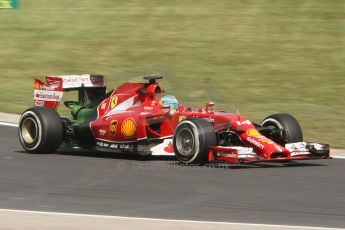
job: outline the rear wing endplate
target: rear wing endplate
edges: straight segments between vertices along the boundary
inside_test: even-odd
[[[64,91],[77,90],[91,88],[104,88],[104,92],[106,85],[105,79],[103,75],[84,74],[80,75],[73,75],[51,76],[46,76],[46,83],[39,80],[35,78],[34,87],[34,106],[45,107],[49,107],[55,110],[57,109],[62,99]]]

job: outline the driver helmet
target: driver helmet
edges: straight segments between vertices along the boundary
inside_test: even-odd
[[[170,106],[170,109],[175,110],[177,111],[179,108],[179,104],[175,96],[169,95],[167,95],[161,98],[161,102],[163,106]]]

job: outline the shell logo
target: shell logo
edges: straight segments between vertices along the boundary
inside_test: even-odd
[[[111,108],[113,108],[117,105],[118,99],[117,95],[116,97],[115,95],[113,98],[112,96],[111,103]]]
[[[116,133],[116,132],[118,121],[116,120],[112,120],[110,124],[109,131],[109,132],[113,137]]]
[[[254,137],[261,136],[261,134],[255,129],[249,129],[247,132],[248,135]]]
[[[137,126],[135,121],[131,118],[128,118],[123,121],[121,129],[124,136],[127,137],[134,137],[136,134]]]

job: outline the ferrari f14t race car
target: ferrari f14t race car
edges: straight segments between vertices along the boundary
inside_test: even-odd
[[[157,81],[163,77],[155,75],[144,76],[145,83],[138,83],[126,82],[115,89],[107,92],[104,75],[83,75],[47,76],[45,82],[36,79],[34,86],[34,107],[27,109],[21,116],[19,126],[19,140],[24,149],[30,153],[48,153],[53,152],[63,145],[75,148],[144,155],[175,155],[177,160],[185,164],[204,164],[208,162],[248,163],[265,161],[274,162],[286,162],[294,160],[321,159],[329,158],[330,149],[328,144],[303,141],[303,135],[300,125],[294,117],[285,113],[271,115],[267,117],[259,124],[254,123],[244,116],[236,113],[228,113],[224,111],[213,110],[214,103],[208,101],[205,108],[192,108],[178,103],[176,97],[169,95],[163,96],[163,91]],[[72,90],[78,91],[78,100],[72,101],[64,101],[64,105],[70,109],[72,118],[60,117],[56,110],[62,100],[64,92]]]

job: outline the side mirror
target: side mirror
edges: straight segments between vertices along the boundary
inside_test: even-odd
[[[207,102],[206,105],[206,113],[208,113],[210,108],[212,108],[214,106],[214,102]],[[211,110],[212,112],[212,109]]]

